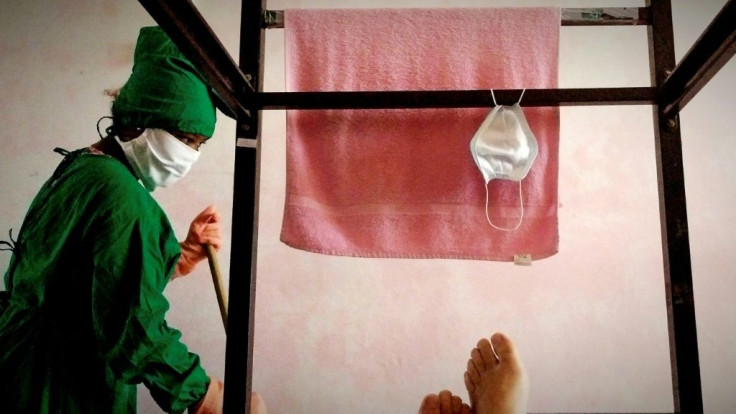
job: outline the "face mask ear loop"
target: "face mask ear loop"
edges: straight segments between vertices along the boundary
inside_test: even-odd
[[[526,89],[524,88],[522,91],[522,92],[518,101],[517,100],[517,105],[519,105],[522,99]]]
[[[103,119],[108,119],[112,120],[114,119],[110,116],[102,116],[97,122],[96,127],[99,137],[100,135],[100,139],[104,138],[100,130],[100,124]],[[111,125],[110,127],[106,128],[106,133],[108,133],[109,134],[112,127]]]
[[[512,228],[502,228],[497,226],[493,224],[489,216],[488,211],[489,198],[488,183],[486,183],[485,190],[486,188],[485,211],[486,217],[489,224],[495,229],[502,231],[513,231],[517,230],[520,226],[523,220],[524,214],[524,206],[522,192],[521,181],[519,181],[519,188],[520,210],[520,216],[519,220],[516,225]]]

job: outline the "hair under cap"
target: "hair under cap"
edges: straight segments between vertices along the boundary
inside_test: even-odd
[[[112,106],[112,114],[116,124],[123,127],[156,128],[203,135],[209,138],[213,135],[216,121],[215,107],[211,98],[209,89],[196,69],[159,26],[141,28],[134,54],[134,63],[130,77],[120,91]]]

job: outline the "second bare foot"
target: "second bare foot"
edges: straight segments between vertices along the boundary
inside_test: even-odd
[[[454,396],[450,391],[444,390],[437,394],[431,394],[426,396],[423,400],[419,410],[418,414],[470,414],[471,412],[470,407],[466,404],[464,404],[459,396]]]

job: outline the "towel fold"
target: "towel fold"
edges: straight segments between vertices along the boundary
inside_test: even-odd
[[[522,185],[524,204],[523,222],[517,231],[507,232],[494,229],[486,222],[484,181],[470,154],[468,144],[490,109],[306,110],[287,110],[286,196],[281,241],[295,248],[326,254],[367,257],[440,258],[510,261],[518,254],[529,254],[537,260],[558,252],[557,204],[559,108],[542,108],[524,108],[524,113],[539,145],[539,155]],[[470,8],[462,9],[418,9],[286,10],[285,31],[287,91],[456,90],[543,88],[557,88],[560,13],[558,8]],[[520,216],[518,183],[493,179],[488,187],[490,193],[489,214],[495,225],[513,228]]]

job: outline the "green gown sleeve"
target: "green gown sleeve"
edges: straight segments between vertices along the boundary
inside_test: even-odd
[[[157,403],[167,412],[180,412],[201,399],[205,394],[209,379],[202,367],[198,356],[188,351],[185,345],[180,342],[181,333],[167,325],[165,318],[169,305],[163,293],[180,254],[179,246],[167,218],[148,194],[136,183],[134,188],[116,185],[108,186],[109,193],[101,195],[94,217],[85,231],[92,242],[93,270],[91,283],[92,311],[92,327],[99,346],[98,352],[107,361],[110,374],[126,384],[144,383]]]

